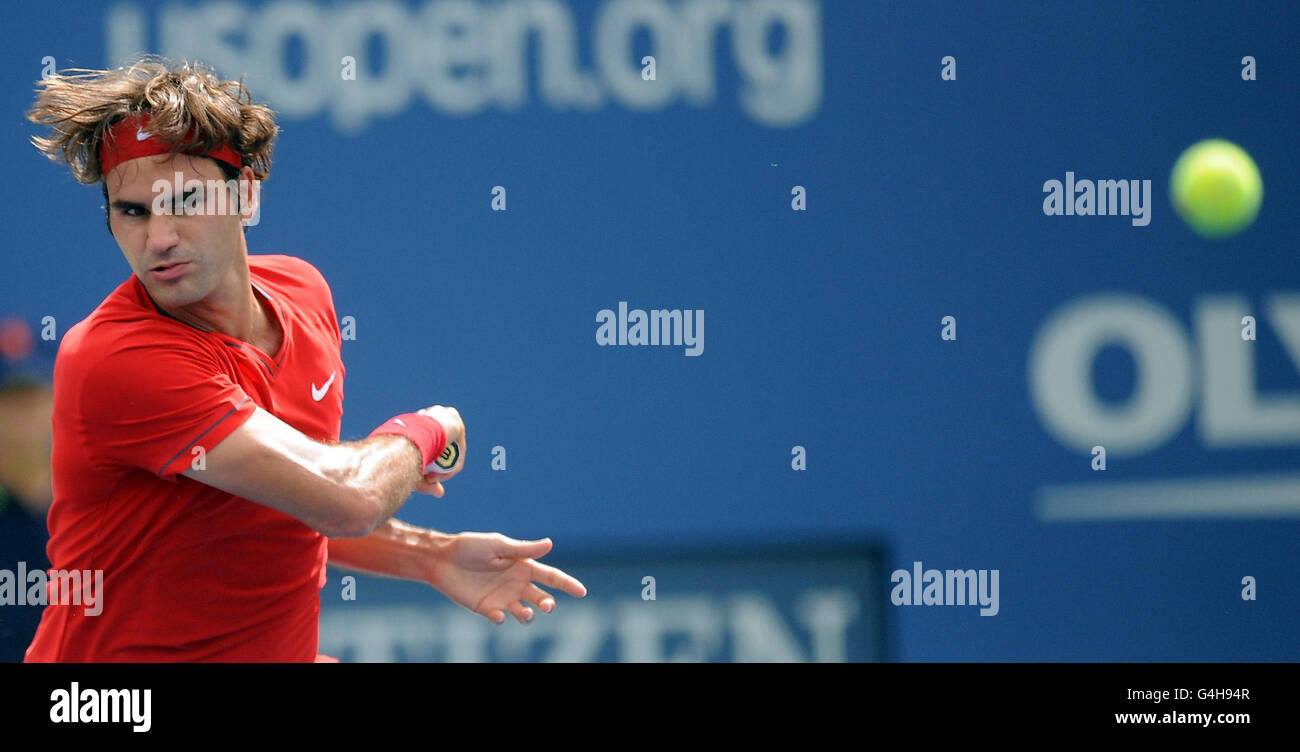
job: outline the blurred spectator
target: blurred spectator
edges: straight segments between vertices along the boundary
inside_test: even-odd
[[[49,568],[45,549],[48,538],[46,515],[52,500],[51,475],[51,453],[52,377],[55,345],[37,339],[26,321],[16,317],[0,317],[0,568],[16,573],[19,562],[26,562],[27,571]],[[39,623],[43,609],[39,606],[0,605],[0,663],[21,661]],[[15,583],[15,587],[26,587],[26,583]]]

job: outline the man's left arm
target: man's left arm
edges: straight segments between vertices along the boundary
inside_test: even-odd
[[[532,604],[546,614],[556,608],[555,598],[538,584],[558,589],[574,597],[584,597],[587,591],[582,583],[561,570],[535,561],[551,551],[552,541],[548,538],[534,541],[515,540],[498,533],[465,532],[452,535],[407,524],[395,519],[390,519],[367,536],[360,538],[329,538],[329,562],[343,567],[369,573],[421,582],[436,588],[454,602],[498,624],[504,623],[508,611],[522,623],[529,623],[536,615],[524,602]]]
[[[417,527],[391,517],[387,522],[375,529],[370,535],[359,538],[329,538],[329,564],[366,573],[416,581],[430,584],[435,559],[453,536],[433,530]]]

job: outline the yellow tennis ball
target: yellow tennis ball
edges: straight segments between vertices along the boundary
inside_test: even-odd
[[[1195,144],[1183,152],[1174,165],[1171,177],[1171,198],[1176,212],[1194,231],[1206,238],[1223,238],[1236,234],[1250,225],[1257,216],[1262,201],[1263,187],[1258,167],[1248,153],[1234,143],[1220,139],[1208,139]]]

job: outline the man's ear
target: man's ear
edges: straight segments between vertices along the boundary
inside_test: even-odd
[[[254,176],[252,169],[245,165],[240,172],[238,185],[240,196],[239,208],[241,217],[241,223],[245,228],[258,225],[260,218],[260,182]]]

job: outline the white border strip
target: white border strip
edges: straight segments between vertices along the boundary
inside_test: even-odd
[[[1041,521],[1061,521],[1143,519],[1244,518],[1300,518],[1300,473],[1243,475],[1232,477],[1217,476],[1169,481],[1149,481],[1045,486],[1039,489],[1035,501],[1035,512]]]

